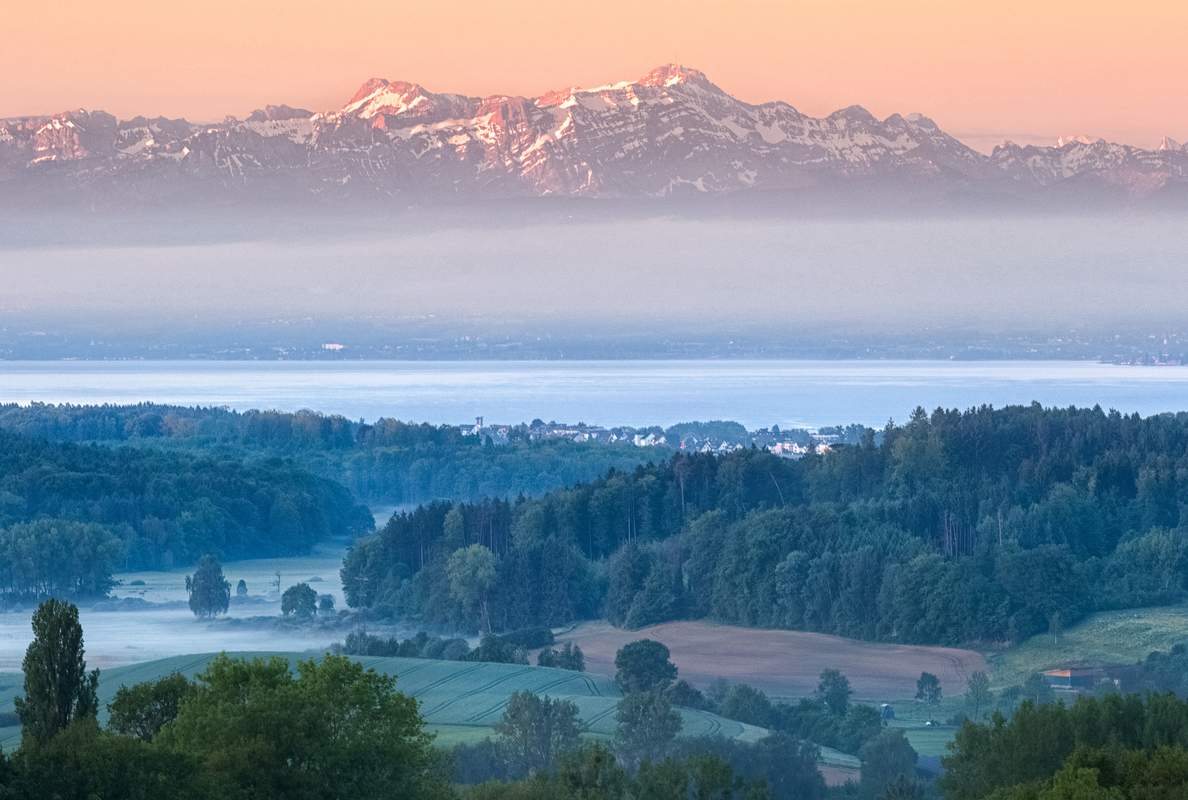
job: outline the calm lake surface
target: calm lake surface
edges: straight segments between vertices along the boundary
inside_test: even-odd
[[[891,417],[902,422],[916,405],[964,408],[988,402],[996,406],[1037,401],[1049,406],[1090,405],[1146,414],[1188,409],[1188,367],[1137,367],[1078,362],[819,361],[255,362],[178,361],[174,362],[0,362],[0,402],[78,404],[151,402],[287,410],[310,409],[370,420],[383,416],[436,423],[462,423],[482,414],[489,423],[551,420],[597,424],[664,425],[686,420],[733,419],[749,426],[811,426],[855,422],[879,426]]]

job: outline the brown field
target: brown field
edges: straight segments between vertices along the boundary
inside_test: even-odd
[[[937,675],[947,696],[962,695],[970,672],[988,669],[981,653],[954,648],[879,644],[814,633],[737,627],[701,622],[684,621],[661,624],[635,631],[618,629],[604,622],[583,623],[557,639],[578,643],[585,654],[587,671],[613,676],[615,653],[626,643],[646,637],[668,645],[680,676],[702,689],[717,678],[750,684],[774,696],[787,698],[811,694],[816,688],[820,671],[834,667],[847,675],[858,699],[874,702],[910,699],[915,696],[915,682],[923,670]]]
[[[821,765],[818,769],[825,781],[826,785],[831,787],[842,786],[848,783],[857,783],[860,779],[860,770],[855,768],[825,765]]]

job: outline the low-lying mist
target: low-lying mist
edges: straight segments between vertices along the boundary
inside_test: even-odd
[[[645,321],[672,325],[739,323],[800,329],[831,326],[873,331],[913,331],[925,326],[993,330],[1180,320],[1188,295],[1188,228],[1178,216],[1136,213],[1127,215],[844,220],[729,219],[557,220],[477,226],[415,225],[398,218],[385,228],[331,237],[311,234],[195,244],[10,246],[0,250],[4,279],[0,310],[26,324],[39,317],[103,318],[108,336],[120,325],[161,319],[216,329],[229,321],[374,320],[436,323],[451,319],[551,320],[578,327]],[[170,223],[201,238],[203,221],[181,216]]]

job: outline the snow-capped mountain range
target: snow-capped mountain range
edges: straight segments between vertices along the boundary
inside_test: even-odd
[[[500,95],[483,98],[430,92],[419,84],[371,78],[338,110],[319,112],[279,105],[211,125],[144,116],[122,121],[102,111],[75,110],[51,116],[0,119],[0,195],[27,207],[74,200],[92,205],[151,206],[197,198],[219,202],[304,199],[420,203],[445,200],[551,196],[614,198],[647,198],[764,191],[808,195],[822,189],[882,187],[950,195],[1015,197],[1069,190],[1134,201],[1164,194],[1180,196],[1188,185],[1188,148],[1169,139],[1154,151],[1075,136],[1048,148],[1004,143],[987,156],[968,147],[924,115],[893,115],[881,120],[856,105],[816,119],[783,102],[748,104],[723,91],[699,71],[670,63],[636,79],[597,87],[564,89],[533,98]]]

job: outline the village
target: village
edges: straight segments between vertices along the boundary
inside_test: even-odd
[[[766,450],[783,458],[798,459],[811,452],[823,454],[839,446],[858,443],[864,430],[859,426],[814,430],[799,428],[781,429],[778,425],[749,431],[740,423],[719,421],[682,423],[665,429],[659,426],[636,427],[626,426],[608,427],[578,423],[545,422],[539,419],[525,424],[488,424],[480,415],[474,423],[457,426],[462,435],[480,437],[497,446],[510,444],[517,441],[547,441],[566,440],[578,443],[591,443],[677,450],[689,453],[724,454],[750,447]]]

